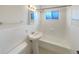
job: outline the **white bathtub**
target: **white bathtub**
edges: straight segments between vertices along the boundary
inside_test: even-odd
[[[60,34],[61,35],[56,34],[58,35],[54,34],[44,33],[43,37],[39,40],[39,46],[40,44],[39,51],[40,55],[42,53],[46,54],[44,53],[48,54],[46,53],[51,54],[49,53],[56,54],[54,53],[59,54],[68,54],[73,53],[72,50],[72,49],[69,42],[68,43],[68,39],[64,36]]]
[[[0,26],[0,54],[12,53],[11,51],[16,51],[12,49],[15,49],[17,46],[21,45],[21,43],[24,44],[22,42],[24,42],[24,40],[26,40],[27,33],[26,33],[26,26],[23,25],[15,24],[15,25],[2,25]],[[26,41],[26,44],[28,45]],[[19,48],[22,48],[22,47],[19,47]],[[17,51],[16,52],[17,53]],[[15,53],[13,52],[13,53]],[[24,48],[24,47],[23,48]],[[28,48],[28,47],[27,47]],[[21,52],[21,51],[20,51]]]

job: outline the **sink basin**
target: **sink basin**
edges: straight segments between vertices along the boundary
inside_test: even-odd
[[[28,35],[31,40],[41,39],[40,38],[42,37],[42,33],[40,32],[33,32]]]

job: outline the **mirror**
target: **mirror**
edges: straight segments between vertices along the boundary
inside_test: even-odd
[[[31,25],[36,24],[34,23],[38,22],[39,18],[39,13],[36,11],[34,11],[28,10],[28,24]]]

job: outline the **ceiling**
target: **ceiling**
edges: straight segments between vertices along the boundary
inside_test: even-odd
[[[40,5],[40,8],[47,8],[54,7],[63,6],[61,5]]]
[[[70,5],[37,5],[40,7],[36,9],[43,9],[54,8],[59,7],[68,6]]]

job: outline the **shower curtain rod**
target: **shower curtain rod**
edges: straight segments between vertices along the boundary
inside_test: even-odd
[[[59,8],[68,7],[73,5],[64,5],[66,6],[62,6],[54,7],[45,8],[37,9],[38,10],[43,10],[48,9]]]

